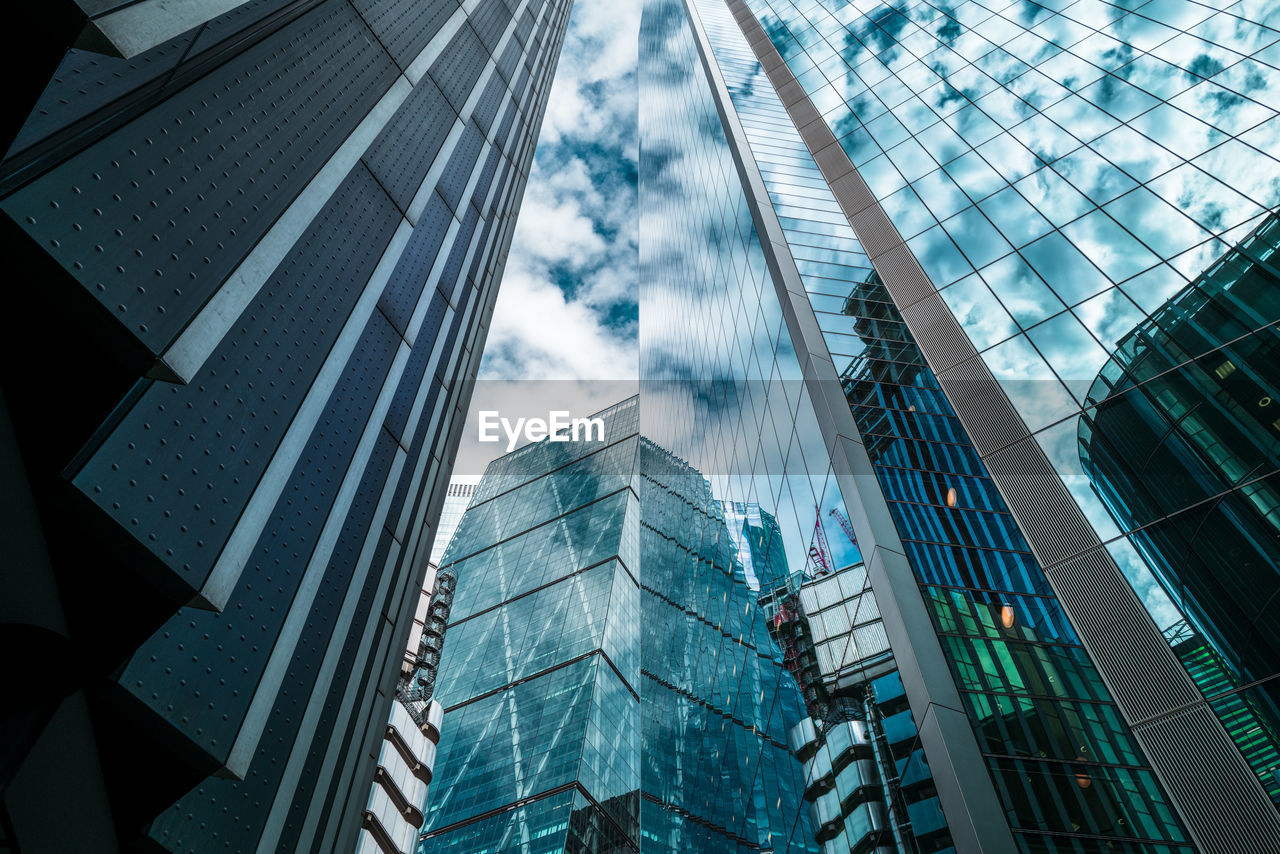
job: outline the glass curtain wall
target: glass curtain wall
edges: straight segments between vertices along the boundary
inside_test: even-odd
[[[1246,471],[1218,472],[1214,487],[1172,490],[1153,511],[1132,492],[1094,481],[1102,443],[1126,444],[1122,435],[1104,436],[1090,413],[1108,390],[1154,385],[1133,395],[1154,400],[1194,374],[1231,364],[1243,369],[1231,383],[1248,383],[1251,407],[1280,393],[1264,353],[1274,345],[1278,314],[1272,300],[1216,301],[1214,321],[1224,327],[1189,349],[1165,348],[1160,356],[1135,358],[1131,345],[1189,310],[1206,290],[1247,289],[1223,283],[1247,253],[1268,255],[1265,221],[1280,200],[1280,118],[1273,94],[1280,83],[1280,7],[1250,0],[1212,7],[1188,0],[1160,0],[1123,4],[1100,2],[836,2],[825,0],[746,0],[749,6],[1092,524],[1160,628],[1189,620],[1215,647],[1246,700],[1266,716],[1276,693],[1277,660],[1267,649],[1262,608],[1276,608],[1280,544],[1270,500],[1279,466],[1274,418],[1260,422]],[[1190,576],[1232,573],[1248,554],[1252,592],[1195,590]],[[1273,793],[1275,768],[1245,752],[1265,787]],[[1231,394],[1204,381],[1182,405]],[[1235,558],[1212,554],[1216,531],[1243,549]],[[1154,541],[1164,536],[1199,542],[1162,556]],[[1198,567],[1168,571],[1186,552]],[[1226,635],[1252,632],[1246,649]],[[1188,463],[1177,461],[1161,475],[1177,475]],[[1267,275],[1269,260],[1249,276]],[[1150,413],[1166,423],[1180,415]],[[1112,404],[1112,426],[1124,421]]]
[[[1184,831],[1015,524],[798,134],[726,8],[713,0],[699,0],[695,4],[803,282],[898,531],[1017,840],[1024,850],[1072,850],[1079,845],[1138,851],[1188,850]]]
[[[635,483],[639,440],[636,400],[628,400],[600,414],[606,425],[604,440],[530,445],[491,463],[446,552],[440,569],[457,577],[445,648],[434,696],[446,708],[420,852],[636,850],[639,831],[639,589],[637,585],[639,509]]]
[[[641,37],[641,136],[640,187],[642,424],[646,434],[708,476],[712,495],[723,505],[753,570],[751,584],[759,590],[770,619],[779,616],[770,594],[797,590],[808,580],[838,568],[862,564],[858,547],[834,521],[847,513],[766,260],[689,23],[689,11],[679,2],[646,2]],[[885,741],[885,774],[877,782],[896,806],[904,828],[914,819],[921,838],[870,835],[901,851],[948,851],[950,838],[912,715],[891,665],[877,697],[885,718],[892,718],[892,742]],[[786,846],[812,846],[811,832],[823,843],[850,848],[867,840],[869,819],[851,806],[849,810],[783,810]],[[812,758],[813,718],[790,733],[798,757]],[[805,782],[811,796],[824,790],[829,781],[817,763],[807,761]],[[861,597],[874,612],[874,597],[861,574]],[[836,659],[857,659],[852,647],[835,653]],[[792,667],[791,653],[772,652]],[[790,672],[774,669],[781,680],[791,681]]]

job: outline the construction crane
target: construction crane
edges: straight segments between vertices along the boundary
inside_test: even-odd
[[[809,550],[809,558],[817,568],[813,576],[828,575],[832,570],[830,551],[822,525],[819,507],[815,506],[815,526],[813,534],[813,543]]]
[[[857,540],[853,530],[849,521],[842,511],[837,508],[833,508],[829,511],[830,515],[834,516],[847,537],[854,546],[857,547]]]

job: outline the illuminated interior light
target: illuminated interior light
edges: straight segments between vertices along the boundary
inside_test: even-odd
[[[1011,629],[1016,621],[1016,613],[1013,607],[1008,604],[1003,604],[1000,610],[1000,620],[1003,627],[1007,629]]]

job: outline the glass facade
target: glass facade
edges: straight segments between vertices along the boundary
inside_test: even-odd
[[[811,851],[800,765],[787,749],[787,729],[802,718],[800,694],[775,648],[738,554],[743,541],[734,538],[703,476],[638,434],[637,398],[607,409],[604,441],[532,445],[491,463],[446,555],[442,571],[458,575],[446,650],[434,694],[446,707],[436,777],[427,811],[420,851],[759,851]]]
[[[440,662],[426,686],[445,710],[428,804],[403,804],[422,777],[386,754],[395,783],[367,813],[402,841],[432,852],[683,851],[923,854],[1223,854],[1279,848],[1280,742],[1280,154],[1280,12],[1262,0],[824,0],[642,0],[639,60],[640,395],[606,410],[603,439],[532,444],[496,460],[473,490],[446,493],[445,481],[570,7],[568,0],[290,3],[255,0],[127,63],[71,52],[0,168],[0,197],[25,269],[66,304],[66,319],[18,300],[15,311],[52,334],[73,318],[91,332],[54,359],[110,376],[22,450],[27,467],[72,459],[45,516],[61,586],[101,550],[106,588],[129,576],[104,612],[139,635],[97,662],[114,710],[95,719],[113,781],[134,753],[163,757],[111,826],[138,826],[164,850],[338,850],[356,837],[355,816],[332,806],[362,798],[423,564],[438,561],[452,599],[434,609],[420,664]],[[79,637],[105,622],[81,590]],[[5,385],[28,403],[43,382]]]
[[[639,533],[637,404],[634,398],[600,414],[607,424],[603,441],[533,444],[495,461],[488,468],[444,556],[441,570],[457,577],[445,649],[433,695],[445,708],[437,766],[424,826],[423,851],[558,850],[622,851],[635,848],[638,840],[640,735],[639,668]]]
[[[695,3],[737,115],[840,380],[843,401],[850,409],[898,535],[1019,847],[1026,851],[1056,845],[1161,851],[1187,850],[1188,837],[1070,625],[1038,565],[845,217],[734,21],[721,3]],[[806,615],[810,635],[825,634],[824,612],[811,606]],[[820,655],[819,669],[835,675],[845,662]],[[845,628],[846,647],[857,647],[858,630]],[[854,662],[875,652],[871,644],[849,657]]]
[[[1175,653],[1191,675],[1196,685],[1210,701],[1232,740],[1237,746],[1273,801],[1280,801],[1280,730],[1277,726],[1277,698],[1274,693],[1274,682],[1244,689],[1234,669],[1207,640],[1185,621],[1168,628],[1165,633]]]
[[[450,482],[436,527],[430,562],[439,565],[458,525],[470,502],[479,479],[472,475],[455,475]]]
[[[1045,644],[1048,682],[1071,705],[1103,699],[1078,667],[1088,658],[1060,607],[1000,495],[1035,490],[1006,469],[996,491],[977,454],[955,439],[954,381],[945,393],[909,340],[911,331],[930,333],[929,358],[949,369],[970,344],[1034,441],[1159,628],[1187,618],[1238,676],[1212,709],[1267,789],[1273,768],[1266,746],[1239,733],[1238,705],[1248,695],[1252,715],[1266,715],[1277,662],[1267,640],[1278,551],[1273,504],[1276,429],[1265,412],[1278,388],[1268,354],[1275,340],[1272,210],[1280,200],[1275,138],[1280,128],[1270,84],[1280,77],[1280,31],[1273,4],[1241,2],[1214,8],[1187,0],[959,3],[798,0],[746,0],[738,6],[763,27],[766,43],[778,51],[809,116],[828,133],[894,234],[875,232],[874,218],[826,203],[832,225],[877,240],[876,263],[850,262],[864,270],[915,262],[961,330],[956,336],[917,305],[906,322],[877,276],[833,276],[861,286],[813,303],[831,351],[865,363],[853,415],[868,438],[892,436],[908,454],[877,438],[875,444],[902,459],[945,459],[945,477],[880,476],[914,565],[934,575],[926,592],[951,660],[974,668],[960,677],[963,690],[1001,690],[983,672],[975,654],[1005,655],[987,642],[1012,621],[1028,651]],[[1153,821],[1118,813],[1100,824],[1094,817],[1039,814],[1039,825],[1148,838],[1187,842],[1149,773],[1111,774],[1089,776],[1091,797],[1101,779],[1116,792],[1148,792]],[[992,758],[991,767],[1016,826],[1031,814],[1008,783],[1018,779],[1044,793],[1071,780],[1063,770]],[[1276,838],[1275,816],[1258,810],[1249,783],[1231,777],[1240,804],[1249,799],[1253,844]],[[988,586],[974,577],[999,578],[981,613],[948,603]],[[1004,711],[971,706],[986,739],[1015,708],[1003,701]],[[964,553],[947,524],[933,521],[928,505],[962,512]],[[1069,761],[1128,753],[1119,743],[1099,753],[1037,754]],[[836,169],[813,168],[813,186],[837,188]],[[823,160],[814,145],[796,144],[791,160]],[[1053,532],[1036,532],[1039,551],[1052,555]],[[1206,841],[1232,837],[1211,828],[1206,816],[1199,829]],[[1193,797],[1207,810],[1215,796],[1206,790]],[[1191,749],[1222,751],[1211,738]],[[1166,771],[1182,760],[1165,751]]]
[[[677,2],[650,2],[645,5],[641,45],[641,137],[640,188],[642,424],[647,434],[709,476],[712,491],[740,539],[780,660],[799,681],[808,707],[788,734],[788,744],[804,765],[807,808],[798,813],[788,844],[818,845],[825,851],[861,850],[869,843],[904,851],[949,851],[951,840],[915,722],[892,661],[880,656],[878,695],[865,690],[869,669],[832,610],[815,616],[832,632],[814,644],[809,624],[793,618],[810,581],[859,575],[862,557],[854,539],[838,524],[848,513],[776,286],[708,79],[702,71],[691,10]],[[850,661],[850,681],[867,705],[818,690],[819,655]],[[875,599],[862,571],[855,622],[874,634]],[[742,118],[776,137],[783,128],[767,111],[737,103]],[[868,716],[890,722],[875,745],[853,734]],[[814,269],[836,270],[825,251],[810,239]],[[875,638],[865,637],[868,652],[883,651]],[[719,20],[704,19],[714,41]]]
[[[1089,408],[1079,421],[1080,458],[1096,490],[1137,553],[1144,558],[1204,643],[1210,643],[1224,678],[1205,680],[1202,668],[1188,666],[1194,682],[1210,697],[1280,674],[1280,479],[1280,412],[1271,398],[1280,388],[1280,337],[1275,326],[1280,319],[1280,280],[1271,261],[1280,243],[1280,222],[1272,215],[1240,244],[1118,342],[1116,350],[1088,393]],[[1242,750],[1275,801],[1279,797],[1274,735],[1265,748],[1251,736]],[[1275,733],[1280,724],[1276,709],[1261,710],[1263,733]],[[1241,731],[1223,719],[1238,744]],[[1231,700],[1219,696],[1214,707]]]
[[[650,441],[641,443],[642,677],[642,851],[757,851],[815,852],[808,814],[801,809],[806,782],[800,765],[788,750],[787,733],[803,717],[801,695],[769,633],[767,618],[737,556],[744,542],[730,530],[704,476]]]

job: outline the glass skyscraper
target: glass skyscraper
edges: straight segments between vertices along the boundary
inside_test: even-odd
[[[1083,468],[1116,522],[1187,619],[1165,631],[1180,658],[1271,797],[1280,805],[1280,685],[1270,679],[1280,670],[1280,480],[1274,470],[1280,458],[1280,413],[1272,396],[1280,386],[1280,339],[1273,324],[1280,318],[1280,277],[1271,262],[1280,243],[1280,223],[1274,213],[1223,257],[1121,339],[1089,391],[1078,434]]]
[[[775,649],[720,507],[701,474],[639,434],[638,400],[633,397],[599,414],[606,424],[604,440],[530,445],[490,464],[441,566],[459,578],[435,697],[446,707],[436,777],[426,814],[421,851],[628,851],[814,850],[801,804],[804,785],[800,765],[787,750],[787,730],[802,717],[799,691]]]
[[[475,491],[479,479],[472,475],[458,475],[451,479],[436,527],[436,532],[430,561],[438,566]]]
[[[1262,98],[1278,33],[1265,27],[1265,8],[1244,4],[1222,13],[1188,2],[1124,9],[1096,2],[963,4],[688,0],[646,3],[641,39],[641,329],[644,433],[707,475],[717,498],[777,518],[803,593],[827,572],[862,563],[868,592],[840,590],[841,602],[874,602],[918,734],[915,746],[949,844],[959,851],[1280,851],[1280,819],[1267,796],[1270,753],[1258,732],[1275,668],[1250,670],[1232,684],[1187,665],[1160,630],[1177,620],[1188,582],[1170,596],[1099,500],[1076,440],[1094,381],[1130,331],[1201,274],[1224,278],[1215,266],[1236,242],[1269,265],[1258,239],[1278,188],[1265,137],[1274,113]],[[815,737],[796,732],[811,775],[850,761],[846,739],[869,741],[868,713],[849,715],[850,699],[874,684],[883,659],[797,653],[796,672],[821,688],[823,670],[852,668],[840,690],[808,697]],[[1256,656],[1267,629],[1251,622],[1274,583],[1274,537],[1258,480],[1275,470],[1275,457],[1254,453],[1225,489],[1259,512],[1241,534],[1255,548],[1259,598],[1219,631],[1247,636]],[[1212,317],[1235,311],[1213,346],[1241,342],[1250,356],[1276,335],[1258,270]],[[786,591],[766,603],[809,644],[828,643],[827,601],[804,608]],[[1258,356],[1241,375],[1260,382],[1253,406],[1269,406],[1266,359]],[[912,792],[919,773],[899,764],[887,809]],[[859,723],[833,748],[844,715]],[[858,558],[822,557],[855,542]],[[820,825],[835,814],[815,800]],[[845,607],[838,626],[856,625]]]
[[[260,0],[175,4],[85,3],[92,20],[61,59],[0,165],[0,202],[10,290],[0,361],[8,413],[0,430],[4,468],[6,567],[0,580],[6,660],[16,662],[3,719],[3,842],[22,851],[108,851],[141,845],[176,851],[353,851],[415,608],[569,13],[570,0]],[[54,19],[72,3],[42,9]],[[395,790],[419,791],[406,777]]]

